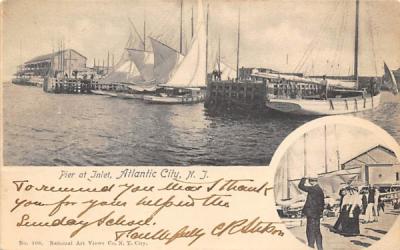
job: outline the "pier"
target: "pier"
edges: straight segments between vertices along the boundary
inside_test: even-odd
[[[267,89],[265,82],[245,81],[217,81],[208,83],[207,88],[206,94],[205,107],[212,109],[222,109],[239,108],[249,110],[265,110],[265,105]]]
[[[43,86],[43,90],[48,93],[63,94],[92,94],[91,90],[96,90],[117,91],[122,90],[124,86],[120,84],[114,83],[105,84],[103,83],[99,83],[96,81],[91,80],[73,79],[45,79]]]

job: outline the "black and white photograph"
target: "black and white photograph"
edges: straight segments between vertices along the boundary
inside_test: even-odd
[[[317,249],[363,249],[372,245],[382,239],[389,231],[400,213],[400,163],[398,153],[399,146],[387,139],[390,135],[373,132],[361,126],[362,120],[359,124],[327,122],[320,125],[301,134],[290,143],[279,159],[275,176],[275,200],[278,214],[284,224],[294,236],[309,247]]]
[[[125,1],[96,0],[92,1],[60,0],[11,0],[2,2],[3,13],[2,52],[3,139],[4,166],[267,166],[280,142],[297,127],[320,116],[339,115],[355,116],[377,123],[400,142],[400,98],[397,94],[400,80],[400,2],[393,0],[376,1],[358,0],[267,1],[145,0]]]

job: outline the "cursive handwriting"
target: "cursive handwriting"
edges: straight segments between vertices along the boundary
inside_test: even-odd
[[[262,234],[264,233],[268,233],[273,235],[284,236],[284,232],[281,230],[276,228],[275,224],[279,224],[279,222],[269,222],[261,221],[259,217],[254,218],[253,220],[247,219],[235,220],[229,223],[223,222],[219,224],[212,229],[211,234],[219,237],[225,234],[231,235],[239,233],[245,234],[248,233],[253,233],[251,234],[258,233]]]
[[[142,227],[136,227],[128,230],[122,231],[115,231],[115,241],[119,240],[124,237],[131,239],[152,240],[156,240],[165,241],[166,245],[180,238],[195,238],[189,242],[189,246],[202,237],[206,234],[203,228],[196,228],[190,229],[189,226],[184,226],[174,233],[173,233],[168,229],[161,229],[154,232],[148,231],[144,232],[139,230]]]

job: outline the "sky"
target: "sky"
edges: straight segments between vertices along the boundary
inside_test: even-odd
[[[238,18],[240,8],[240,66],[251,67],[265,67],[283,71],[298,71],[310,74],[330,74],[345,75],[353,72],[354,20],[354,2],[347,0],[306,0],[302,1],[254,0],[218,0],[209,2],[209,58],[215,58],[219,37],[221,41],[221,58],[227,65],[236,66],[236,57]],[[143,24],[146,19],[146,36],[151,36],[179,50],[179,38],[180,0],[24,0],[10,0],[3,2],[3,28],[2,69],[5,80],[9,79],[16,70],[17,65],[34,57],[58,49],[59,43],[62,39],[68,48],[73,48],[88,58],[88,66],[93,66],[93,59],[106,60],[108,51],[114,56],[116,63],[121,55],[132,29],[129,19],[133,22],[141,36],[143,35]],[[383,75],[383,60],[393,69],[400,68],[400,2],[396,0],[361,0],[360,9],[360,65],[359,71],[361,75]],[[192,7],[195,21],[197,0],[184,0],[183,5],[184,47],[190,47]],[[150,50],[150,40],[146,39],[147,46]]]

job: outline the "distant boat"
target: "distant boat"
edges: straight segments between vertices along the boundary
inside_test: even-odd
[[[333,86],[334,95],[333,97],[328,94],[321,98],[314,96],[314,98],[309,98],[303,95],[289,96],[282,97],[272,94],[267,99],[266,106],[271,109],[286,113],[302,115],[335,115],[360,112],[373,109],[380,105],[381,94],[377,91],[371,91],[368,94],[364,91],[357,89],[350,90],[342,89],[335,90]],[[304,92],[304,90],[311,87],[314,92],[320,89],[320,80],[316,79],[296,77],[297,79],[275,74],[270,74],[270,77],[266,77],[268,81],[268,87],[278,88],[285,88],[285,90],[291,88],[298,92]],[[354,54],[355,58],[354,63],[354,73],[355,85],[358,89],[358,29],[359,7],[359,0],[356,0],[356,22],[355,49]],[[285,80],[286,84],[280,84],[281,80]]]
[[[383,79],[385,84],[389,86],[390,86],[391,91],[396,94],[398,94],[399,90],[398,91],[399,86],[393,73],[389,68],[385,62],[384,63],[384,73],[385,71],[384,79]]]
[[[101,95],[113,97],[117,97],[117,93],[113,91],[105,90],[91,90],[91,93],[98,95]]]
[[[171,68],[171,74],[168,80],[165,84],[161,83],[159,86],[163,87],[164,93],[157,95],[145,95],[143,99],[148,103],[171,104],[188,104],[202,102],[204,101],[205,91],[207,76],[206,66],[207,60],[207,43],[206,24],[204,20],[204,15],[202,1],[198,0],[198,10],[197,31],[192,39],[190,48],[186,55],[182,58],[169,50],[164,45],[165,53],[176,57],[171,62],[167,62],[164,66],[167,72]],[[161,64],[156,65],[158,68]],[[158,48],[162,48],[159,45]]]
[[[91,92],[98,94],[112,96],[127,99],[143,99],[144,94],[154,94],[157,89],[154,79],[154,75],[153,71],[154,65],[154,56],[152,51],[147,51],[145,42],[146,32],[145,34],[146,27],[145,18],[144,21],[144,26],[143,40],[140,36],[133,22],[131,22],[132,29],[136,32],[136,40],[131,33],[127,42],[122,56],[119,62],[107,76],[99,82],[109,84],[116,84],[120,87],[118,90],[106,91],[103,90]]]

